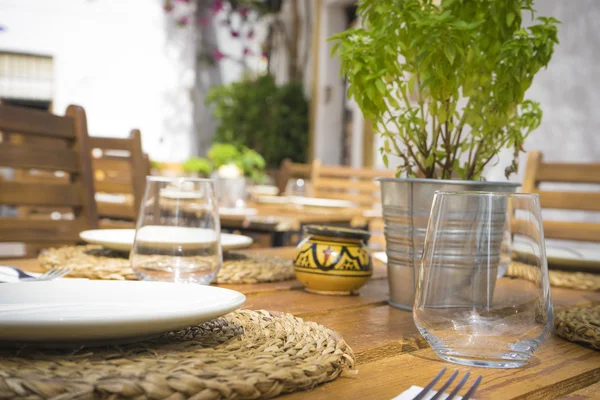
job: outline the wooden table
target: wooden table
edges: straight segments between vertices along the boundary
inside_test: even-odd
[[[390,399],[414,385],[424,386],[444,367],[461,371],[484,377],[475,399],[547,399],[560,398],[578,400],[600,398],[600,353],[554,336],[549,337],[525,367],[517,369],[492,369],[465,367],[442,362],[427,345],[414,326],[411,313],[387,306],[388,290],[385,266],[377,263],[373,278],[361,290],[360,296],[337,297],[312,294],[303,291],[298,281],[292,281],[276,283],[221,285],[242,292],[248,297],[244,308],[284,311],[306,319],[320,323],[339,332],[355,352],[357,375],[350,377],[341,377],[334,381],[320,386],[309,392],[299,392],[281,397],[287,399]],[[582,305],[600,301],[600,293],[552,288],[552,296],[555,308],[576,304]],[[20,260],[5,260],[3,264],[17,266],[30,271],[41,271],[35,259]],[[295,253],[292,248],[254,250],[263,253],[291,257]]]

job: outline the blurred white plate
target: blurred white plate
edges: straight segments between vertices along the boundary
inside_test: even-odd
[[[258,196],[256,201],[259,203],[278,204],[286,204],[289,202],[289,198],[285,196],[266,196],[262,195],[264,196]]]
[[[260,203],[287,204],[289,203],[299,205],[310,207],[342,208],[352,208],[356,207],[356,203],[350,201],[334,199],[320,198],[296,196],[259,196],[257,200]]]
[[[175,246],[179,246],[185,249],[193,249],[205,247],[216,241],[214,231],[207,229],[183,227],[159,226],[145,226],[138,233],[138,240],[142,242],[147,246],[153,246],[159,248],[171,248]],[[133,245],[135,234],[135,229],[98,229],[84,231],[79,234],[80,238],[86,242],[101,245],[104,247],[120,251],[130,251]],[[249,237],[235,234],[221,233],[221,245],[223,250],[229,250],[249,247],[254,240]]]
[[[334,199],[320,198],[309,197],[293,196],[289,196],[290,202],[300,205],[311,207],[317,207],[340,208],[352,208],[356,206],[356,203],[350,201]]]
[[[252,216],[257,215],[258,211],[257,209],[253,208],[246,208],[224,207],[220,207],[219,210],[219,214],[222,215],[229,216],[227,215],[236,216]]]
[[[277,196],[279,192],[279,190],[277,186],[271,185],[254,185],[249,187],[248,186],[247,192],[248,190],[248,193],[254,196]]]
[[[245,296],[235,291],[211,286],[157,282],[78,280],[61,280],[55,281],[2,284],[0,295],[0,341],[40,341],[46,346],[51,342],[82,342],[142,338],[199,324],[238,309],[245,303]]]
[[[570,244],[560,245],[546,243],[546,256],[549,265],[561,268],[600,270],[600,246],[590,247],[579,246]],[[534,254],[532,248],[523,243],[514,243],[513,250],[518,256],[526,258],[530,257]]]
[[[188,191],[181,191],[173,189],[169,189],[165,188],[160,191],[160,196],[166,198],[176,200],[187,200],[202,199],[204,196],[204,194],[200,192]]]
[[[377,253],[373,253],[373,257],[382,262],[386,264],[387,264],[388,260],[386,252],[375,252]]]

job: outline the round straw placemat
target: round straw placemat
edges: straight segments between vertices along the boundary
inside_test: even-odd
[[[334,380],[343,373],[351,371],[354,366],[354,353],[338,333],[319,324],[305,321],[289,314],[260,311],[241,310],[198,326],[167,334],[153,340],[129,345],[63,350],[38,350],[29,348],[0,350],[0,398],[45,399],[67,400],[76,399],[246,399],[271,398],[287,392],[312,389],[318,384]]]
[[[548,270],[550,286],[569,288],[579,290],[594,291],[600,291],[600,275],[581,272],[571,272],[556,270]],[[520,262],[511,262],[508,267],[507,274],[509,276],[533,280],[539,279],[539,269]]]
[[[600,304],[582,307],[572,307],[561,310],[556,313],[554,321],[556,333],[560,336],[570,341],[586,344],[597,350],[600,350]]]
[[[127,253],[110,250],[96,245],[86,245],[84,246],[67,246],[45,250],[38,258],[41,266],[46,269],[57,267],[68,267],[72,269],[69,277],[110,280],[134,280],[138,279],[131,267]],[[284,281],[294,278],[293,261],[280,257],[262,254],[245,254],[238,252],[225,252],[221,269],[215,283],[254,283]]]

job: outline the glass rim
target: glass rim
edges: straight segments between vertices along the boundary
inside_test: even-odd
[[[206,178],[184,177],[168,177],[164,176],[146,175],[146,182],[165,182],[169,183],[174,182],[187,182],[208,183],[215,183],[215,179]]]
[[[441,195],[462,196],[489,197],[514,197],[535,198],[539,198],[539,194],[535,193],[528,193],[506,192],[501,192],[479,191],[453,191],[435,190],[435,196]]]

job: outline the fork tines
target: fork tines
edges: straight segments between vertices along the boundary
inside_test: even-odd
[[[443,368],[421,392],[417,396],[412,399],[415,400],[420,400],[425,398],[425,397],[443,375],[447,368]],[[458,375],[458,371],[457,369],[439,389],[438,389],[436,394],[428,400],[440,399]],[[465,384],[470,376],[470,372],[467,372],[454,389],[444,400],[450,400],[454,398]],[[483,377],[479,376],[467,392],[462,397],[463,400],[468,400],[475,392]]]

